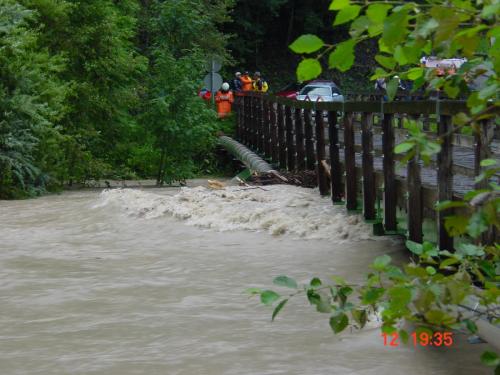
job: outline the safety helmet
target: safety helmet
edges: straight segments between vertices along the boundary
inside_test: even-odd
[[[237,77],[241,76],[241,72],[236,72],[235,75]]]
[[[249,73],[250,72],[246,71],[245,70],[244,75],[249,75]]]
[[[262,74],[258,71],[256,71],[254,75],[255,76],[260,77],[261,75]]]
[[[223,91],[228,91],[230,86],[229,85],[227,82],[224,82],[221,87]]]

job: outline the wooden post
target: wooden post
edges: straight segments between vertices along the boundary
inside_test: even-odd
[[[252,96],[251,100],[252,112],[251,110],[252,116],[251,126],[252,130],[252,147],[251,147],[253,151],[257,151],[258,143],[258,113],[257,102],[257,98],[256,96]]]
[[[418,243],[422,243],[423,237],[422,229],[423,215],[422,189],[421,174],[418,153],[412,158],[410,159],[407,165],[407,183],[408,199],[407,204],[408,210],[407,209],[408,220],[407,218],[408,226],[408,239]]]
[[[488,121],[483,120],[479,124],[478,130],[474,135],[475,139],[474,160],[474,165],[475,175],[478,176],[482,173],[482,168],[480,165],[481,161],[489,158],[491,154],[490,149],[490,140],[494,133],[489,131]],[[488,184],[488,180],[484,179],[485,180],[479,182],[475,184],[475,189],[482,189],[487,188]]]
[[[279,148],[278,144],[277,125],[277,103],[273,102],[270,105],[270,124],[271,138],[270,136],[271,141],[270,145],[271,149],[271,159],[273,163],[277,163],[279,159]]]
[[[285,129],[284,124],[284,114],[283,105],[278,103],[278,109],[277,107],[278,113],[277,119],[278,123],[277,126],[278,132],[279,154],[279,165],[280,169],[286,169],[287,156],[286,151]]]
[[[326,195],[329,193],[328,182],[327,174],[322,164],[322,161],[325,160],[325,138],[324,127],[323,110],[316,110],[315,114],[315,118],[316,150],[316,169],[318,181],[319,190],[321,195]]]
[[[290,106],[286,106],[285,109],[286,117],[285,115],[286,127],[286,133],[287,155],[287,167],[289,171],[295,170],[295,150],[294,141],[293,126],[292,109]]]
[[[241,135],[242,143],[248,145],[248,121],[249,115],[248,98],[249,97],[245,96],[241,99],[243,100],[242,106],[244,109],[242,125],[242,131]]]
[[[363,113],[361,118],[362,132],[362,160],[363,182],[363,192],[364,216],[366,220],[374,220],[376,217],[375,202],[376,204],[376,186],[374,170],[373,143],[373,114],[369,113]]]
[[[383,160],[384,182],[384,223],[386,231],[397,231],[396,209],[397,205],[394,158],[394,149],[395,137],[393,125],[393,114],[385,114],[382,122],[383,132],[382,138],[383,142]]]
[[[438,124],[438,136],[441,140],[441,149],[437,156],[437,168],[438,166],[437,177],[438,201],[441,202],[448,200],[452,200],[453,196],[453,171],[452,173],[453,160],[452,156],[453,150],[453,130],[452,132],[453,126],[450,116],[440,116]],[[442,210],[437,212],[438,245],[441,250],[453,250],[453,238],[449,236],[444,225],[444,217],[450,214],[449,210]]]
[[[341,202],[344,190],[342,184],[342,171],[339,154],[340,154],[340,147],[338,131],[337,115],[337,111],[328,111],[328,120],[329,128],[328,126],[329,138],[329,147],[331,170],[330,168],[331,182],[331,196],[333,202]]]
[[[236,139],[240,141],[241,143],[242,137],[241,138],[242,133],[242,125],[243,107],[242,103],[243,105],[242,97],[236,95],[235,100],[236,105],[235,108],[237,117],[236,134]]]
[[[270,107],[269,109],[270,104],[268,100],[264,100],[263,103],[263,125],[264,145],[263,143],[264,154],[266,158],[270,158],[271,157],[270,138],[271,134],[270,127]]]
[[[343,120],[344,129],[345,161],[345,168],[346,172],[345,176],[346,192],[346,208],[349,210],[357,210],[357,184],[355,160],[355,144],[353,120],[354,113],[349,112],[345,112]]]
[[[311,119],[311,111],[308,109],[304,109],[304,114],[303,112],[304,120],[305,141],[306,157],[306,166],[307,170],[315,170],[315,157],[314,146],[312,126]]]
[[[305,158],[304,135],[304,130],[303,123],[302,112],[300,108],[295,108],[295,112],[294,116],[295,122],[295,132],[297,159],[297,163],[296,167],[299,172],[305,169]]]

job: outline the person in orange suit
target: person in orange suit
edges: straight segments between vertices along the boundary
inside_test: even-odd
[[[243,75],[240,78],[242,85],[242,91],[244,92],[253,91],[253,81],[251,77],[250,76],[248,71],[245,71]]]
[[[217,109],[218,117],[221,118],[227,117],[231,112],[232,103],[234,102],[234,98],[233,94],[229,89],[229,85],[226,81],[222,85],[220,90],[216,93],[215,100]]]

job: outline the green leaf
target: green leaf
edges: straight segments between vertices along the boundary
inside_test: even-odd
[[[313,278],[310,283],[310,286],[314,288],[320,287],[322,284],[321,280],[318,278]]]
[[[487,167],[492,166],[497,164],[497,160],[493,159],[482,159],[480,163],[481,167]]]
[[[334,22],[334,26],[340,25],[348,22],[354,19],[358,16],[361,9],[361,6],[357,5],[350,5],[341,9],[338,13],[336,17]]]
[[[424,69],[422,68],[413,68],[407,71],[407,78],[413,81],[417,80],[417,79],[422,77],[424,74]]]
[[[376,61],[382,66],[387,69],[391,70],[395,67],[396,63],[396,62],[393,57],[380,55],[376,55],[375,58]]]
[[[399,336],[404,344],[407,344],[409,339],[409,335],[407,331],[403,329],[400,329],[399,332]]]
[[[404,153],[412,149],[415,145],[413,142],[404,142],[397,145],[396,146],[394,150],[395,153],[398,154]]]
[[[372,287],[367,290],[367,291],[363,293],[362,299],[362,303],[365,304],[370,305],[376,303],[379,299],[379,298],[383,296],[385,292],[385,289]]]
[[[333,0],[330,5],[329,8],[329,10],[340,10],[348,6],[349,6],[350,2],[349,0]]]
[[[500,11],[500,2],[497,1],[485,6],[482,11],[481,14],[482,17],[487,19],[494,16],[494,15],[498,15]]]
[[[331,328],[335,334],[342,332],[348,325],[348,318],[346,314],[345,313],[341,313],[339,314],[331,317],[329,323]]]
[[[474,244],[466,243],[462,243],[458,245],[457,244],[456,250],[457,248],[457,253],[462,255],[465,256],[482,256],[485,254],[483,246],[479,246]]]
[[[313,79],[317,77],[321,74],[322,70],[320,63],[315,59],[308,58],[303,60],[299,63],[297,69],[297,79],[301,82]]]
[[[399,80],[395,78],[392,78],[387,85],[387,93],[390,101],[392,101],[394,98],[397,92],[399,84]]]
[[[289,47],[292,51],[298,54],[308,53],[312,53],[317,51],[324,46],[324,41],[315,35],[311,34],[305,34],[296,39]]]
[[[391,261],[391,257],[388,255],[384,255],[376,257],[372,265],[372,268],[378,271],[382,271],[389,265]]]
[[[459,215],[461,216],[446,216],[445,219],[445,227],[450,236],[459,236],[466,233],[467,229],[467,226],[469,221],[467,216]]]
[[[384,28],[381,40],[382,40],[385,45],[392,50],[397,44],[399,44],[405,40],[408,33],[408,10],[397,12],[393,12],[384,22]]]
[[[374,23],[383,23],[386,18],[388,12],[392,7],[391,5],[387,4],[372,4],[367,7],[366,13],[367,17]]]
[[[435,275],[437,271],[436,271],[434,267],[430,266],[427,266],[425,269],[428,274],[432,276],[433,275]]]
[[[482,233],[486,231],[488,228],[488,224],[482,212],[478,211],[480,212],[475,212],[471,217],[467,226],[467,232],[471,237],[476,238]]]
[[[357,322],[360,328],[362,328],[366,325],[367,321],[367,311],[363,309],[355,309],[351,311],[351,314],[355,322]]]
[[[261,302],[266,305],[270,305],[274,302],[280,298],[280,295],[277,293],[271,290],[267,290],[261,293]]]
[[[451,81],[447,81],[444,86],[444,90],[448,97],[452,98],[456,98],[460,92],[460,88],[457,86]]]
[[[461,207],[466,207],[467,205],[467,203],[462,201],[452,201],[446,200],[448,201],[438,202],[437,202],[436,206],[436,210],[441,211],[447,209]]]
[[[273,284],[286,287],[294,289],[297,289],[298,286],[296,281],[292,278],[290,278],[284,275],[282,275],[277,277],[273,280]]]
[[[273,322],[275,318],[279,313],[288,301],[288,299],[284,299],[277,305],[272,314],[272,320]]]
[[[473,334],[477,333],[478,329],[477,326],[474,321],[473,321],[469,319],[465,319],[464,321],[467,329]]]
[[[355,57],[354,52],[354,48],[356,44],[355,40],[351,39],[341,43],[336,47],[334,51],[330,53],[329,58],[329,68],[335,68],[342,72],[349,70],[354,62]]]
[[[439,267],[440,269],[444,269],[454,264],[456,264],[460,262],[460,260],[456,258],[449,258],[441,262]]]
[[[395,47],[394,54],[393,53],[394,58],[399,65],[401,66],[406,65],[408,61],[403,48],[399,45]]]
[[[489,366],[498,366],[500,363],[500,359],[496,353],[489,351],[485,351],[481,356],[481,362],[486,365]]]
[[[406,243],[406,247],[413,253],[417,255],[421,255],[423,252],[423,245],[410,240],[407,240]]]
[[[412,297],[411,289],[407,287],[403,286],[397,286],[389,289],[388,291],[390,307],[391,309],[396,311],[405,309],[410,302]]]

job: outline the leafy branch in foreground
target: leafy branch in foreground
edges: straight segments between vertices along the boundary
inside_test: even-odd
[[[409,264],[394,265],[390,256],[384,255],[375,259],[371,266],[372,271],[363,283],[355,287],[336,277],[330,285],[317,278],[299,287],[294,280],[286,276],[280,276],[273,281],[276,285],[293,289],[292,293],[282,297],[277,291],[252,289],[250,293],[259,295],[263,304],[275,305],[272,318],[276,318],[289,299],[303,294],[318,312],[329,314],[330,326],[334,333],[340,333],[348,327],[361,328],[374,316],[381,317],[382,331],[387,334],[395,332],[405,341],[409,336],[402,326],[403,321],[414,323],[417,331],[460,330],[474,334],[478,332],[478,319],[484,319],[495,325],[500,323],[499,291],[500,273],[500,248],[496,235],[500,229],[500,189],[495,177],[500,171],[495,159],[480,160],[480,174],[475,181],[479,188],[469,192],[460,200],[437,202],[436,210],[446,210],[445,228],[458,244],[454,249],[440,249],[430,242],[418,243],[407,241],[406,245],[413,255]],[[332,0],[329,10],[336,12],[334,26],[349,25],[350,38],[336,44],[327,44],[319,37],[309,34],[301,36],[290,45],[291,51],[304,56],[297,68],[297,78],[302,81],[316,78],[323,72],[323,56],[328,55],[328,67],[345,73],[354,65],[356,46],[365,40],[374,39],[379,49],[375,59],[379,65],[371,80],[382,78],[387,82],[387,98],[393,101],[399,86],[399,77],[410,82],[414,91],[419,90],[427,97],[431,94],[438,98],[444,94],[451,99],[461,98],[466,100],[468,112],[453,116],[453,131],[481,135],[485,130],[483,124],[487,121],[497,126],[500,103],[498,99],[500,60],[500,0],[457,0],[413,2],[384,1],[355,2],[348,0]],[[441,150],[440,139],[433,140],[416,119],[406,120],[408,139],[395,147],[395,152],[404,155],[401,162],[406,162],[416,155],[426,163]],[[438,59],[464,57],[466,62],[447,74],[441,74],[435,69],[428,69],[421,65],[421,58],[432,55]],[[496,353],[488,351],[481,356],[482,362],[500,372],[500,359]]]

